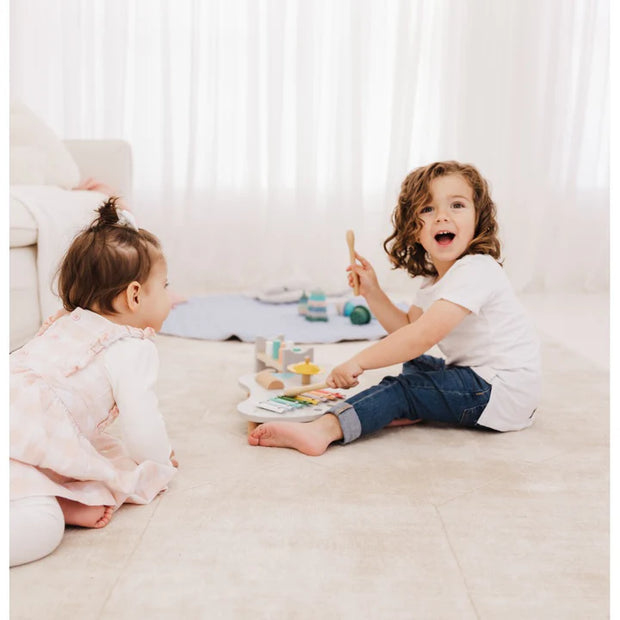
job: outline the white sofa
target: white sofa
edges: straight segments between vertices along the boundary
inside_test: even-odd
[[[17,186],[11,186],[10,209],[10,243],[9,264],[10,286],[10,351],[21,346],[34,335],[47,316],[43,316],[41,296],[41,280],[39,272],[42,268],[47,271],[56,266],[41,264],[41,256],[38,252],[39,226],[34,211],[20,195]],[[121,140],[67,140],[62,142],[75,161],[82,181],[90,177],[108,185],[129,201],[132,182],[132,161],[130,144]],[[37,188],[40,203],[49,190],[50,199],[58,200],[59,194],[63,202],[75,201],[78,209],[78,200],[81,194],[81,206],[84,202],[84,193],[49,185]],[[86,217],[95,216],[90,205]],[[93,200],[101,198],[93,195]],[[78,231],[70,231],[72,235]]]

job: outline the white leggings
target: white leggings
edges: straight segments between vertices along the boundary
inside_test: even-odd
[[[53,552],[59,545],[64,535],[65,523],[63,514],[59,504],[54,496],[33,496],[10,501],[10,563],[11,567],[37,560]]]

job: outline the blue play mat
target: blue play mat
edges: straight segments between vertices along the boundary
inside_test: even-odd
[[[335,304],[327,302],[328,321],[309,321],[298,313],[297,303],[266,303],[245,295],[236,294],[194,297],[174,307],[163,325],[161,333],[171,335],[196,339],[215,340],[225,340],[235,337],[244,342],[254,342],[257,336],[270,337],[281,335],[297,343],[330,343],[349,340],[376,340],[386,335],[385,331],[375,318],[365,325],[354,325],[349,318],[338,314]]]

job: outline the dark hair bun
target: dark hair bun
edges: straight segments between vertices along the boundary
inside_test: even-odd
[[[110,196],[97,210],[99,217],[92,223],[91,228],[95,230],[118,224],[119,220],[116,204],[118,197]]]

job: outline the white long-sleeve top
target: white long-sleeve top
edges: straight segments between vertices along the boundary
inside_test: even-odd
[[[168,464],[172,450],[163,418],[159,409],[155,388],[158,375],[159,359],[155,345],[152,341],[127,338],[116,342],[104,352],[104,364],[116,404],[121,414],[116,422],[120,428],[121,438],[130,457],[138,463],[149,460]]]

